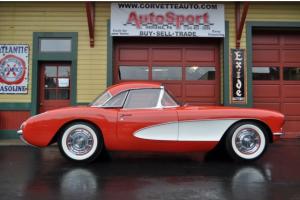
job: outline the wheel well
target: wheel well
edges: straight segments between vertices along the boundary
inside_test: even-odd
[[[101,127],[99,127],[94,123],[88,120],[80,119],[75,119],[77,120],[73,120],[66,123],[61,126],[55,134],[50,143],[48,144],[50,145],[56,142],[57,142],[57,140],[59,136],[62,132],[62,130],[63,130],[70,124],[77,122],[84,122],[89,124],[96,128],[99,132],[101,135],[102,133],[102,132],[100,128]],[[104,138],[103,139],[104,141]]]
[[[267,132],[269,141],[271,143],[273,143],[273,137],[272,132],[269,126],[263,122],[259,120],[255,119],[244,119],[240,120],[234,123],[228,128],[223,136],[222,135],[221,141],[224,141],[224,139],[228,133],[228,130],[234,125],[240,122],[254,122],[258,124],[264,128]]]

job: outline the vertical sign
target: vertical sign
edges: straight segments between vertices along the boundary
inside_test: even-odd
[[[28,94],[28,65],[29,49],[29,45],[24,45],[10,44],[8,45],[4,44],[0,44],[0,94]]]
[[[243,49],[231,49],[231,70],[230,68],[231,74],[230,79],[231,86],[231,90],[230,95],[231,95],[230,99],[231,103],[244,104],[248,103],[247,102],[247,86],[246,84],[247,82],[245,62],[245,50]]]

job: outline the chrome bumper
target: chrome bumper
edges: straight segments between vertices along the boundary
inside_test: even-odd
[[[272,134],[275,136],[283,136],[285,134],[281,132],[276,132]]]
[[[21,129],[17,131],[17,135],[18,134],[20,139],[24,144],[35,147],[34,145],[30,144],[24,139],[23,135],[23,131]]]

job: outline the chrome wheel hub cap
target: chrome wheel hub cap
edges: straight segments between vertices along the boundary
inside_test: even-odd
[[[238,150],[242,153],[247,154],[251,154],[255,152],[259,149],[261,143],[260,136],[256,130],[250,128],[246,128],[241,130],[237,133],[237,135],[235,141],[236,146]]]
[[[67,141],[67,147],[69,151],[77,155],[83,155],[88,153],[92,148],[94,143],[93,138],[90,132],[84,129],[80,128],[81,129],[75,129],[72,131],[70,133],[67,138],[66,143]]]

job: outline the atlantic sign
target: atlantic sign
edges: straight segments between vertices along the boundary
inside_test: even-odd
[[[130,36],[153,37],[225,37],[224,4],[197,3],[152,3],[148,2],[140,3],[111,3],[111,36]]]
[[[24,94],[28,93],[28,67],[29,45],[6,45],[2,44],[4,45],[0,45],[0,94]]]

